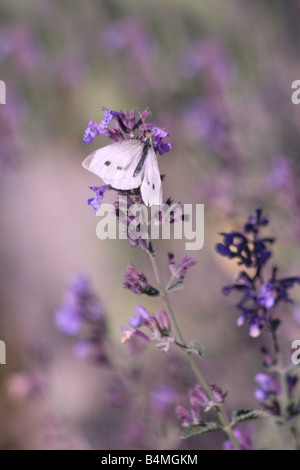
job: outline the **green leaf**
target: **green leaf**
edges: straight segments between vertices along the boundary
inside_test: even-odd
[[[238,410],[233,412],[232,417],[232,421],[231,425],[235,425],[238,423],[245,421],[264,418],[267,418],[271,416],[270,414],[264,411],[260,410]]]
[[[184,429],[184,430],[181,436],[181,439],[186,439],[191,437],[194,436],[203,434],[217,431],[221,431],[223,429],[222,426],[217,423],[213,422],[200,422],[199,424],[190,426]]]
[[[168,292],[173,292],[178,291],[183,289],[184,285],[182,281],[180,280],[176,282],[168,288]]]
[[[202,344],[198,341],[191,341],[187,346],[187,350],[199,356],[199,357],[203,357],[204,355],[204,348]]]

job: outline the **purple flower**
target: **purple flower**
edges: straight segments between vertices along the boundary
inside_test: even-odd
[[[232,78],[235,69],[235,65],[233,60],[220,42],[213,38],[202,41],[195,41],[190,43],[183,55],[180,62],[180,72],[183,77],[190,79],[194,77],[205,69],[208,69],[210,73],[210,78],[218,85],[222,84]]]
[[[159,291],[151,286],[150,285],[145,275],[136,269],[133,264],[130,264],[123,273],[124,280],[123,284],[124,288],[128,289],[133,293],[137,295],[145,294],[151,296],[159,296]]]
[[[179,264],[176,270],[175,274],[176,278],[183,280],[186,278],[187,272],[198,262],[193,258],[191,258],[186,255],[184,255]]]
[[[152,114],[147,107],[140,115],[136,109],[129,111],[114,111],[103,106],[104,113],[103,120],[98,124],[93,121],[90,121],[84,135],[83,143],[90,144],[97,135],[103,134],[114,142],[119,142],[128,139],[138,138],[142,140],[148,139],[150,134],[152,135],[154,150],[162,155],[165,153],[170,151],[172,147],[170,143],[164,142],[164,139],[169,136],[169,133],[152,124],[145,124],[145,120]]]
[[[151,409],[153,413],[163,419],[167,414],[174,403],[176,398],[176,392],[173,388],[165,386],[161,386],[156,388],[151,395]]]
[[[210,388],[212,392],[213,396],[213,400],[209,397],[206,392],[200,384],[196,384],[194,388],[189,390],[189,394],[190,410],[188,411],[187,409],[180,406],[176,408],[176,412],[177,416],[182,422],[182,426],[185,427],[192,425],[196,425],[200,423],[201,419],[200,408],[204,408],[204,412],[209,412],[213,408],[223,403],[224,403],[227,393],[224,393],[221,388],[216,385],[211,385]]]
[[[272,308],[275,304],[274,285],[273,283],[266,283],[268,284],[264,284],[261,286],[260,295],[257,299],[258,303],[268,309]]]
[[[91,190],[95,192],[95,197],[93,198],[89,198],[88,201],[88,205],[91,205],[96,213],[98,211],[100,207],[101,201],[104,197],[105,192],[110,189],[110,185],[103,185],[105,186],[93,187],[89,187]]]
[[[181,426],[185,428],[190,426],[193,424],[191,416],[190,411],[185,408],[181,406],[177,406],[175,410],[177,418],[181,421]]]
[[[58,329],[62,332],[71,336],[75,336],[79,333],[82,323],[82,319],[80,313],[77,309],[73,308],[73,306],[64,305],[56,311],[56,325]]]
[[[231,140],[230,127],[221,110],[217,104],[210,100],[206,99],[196,99],[187,103],[183,112],[183,126],[190,137],[203,145],[206,149],[222,153],[230,151],[232,154],[231,147],[232,147]]]
[[[247,323],[250,329],[250,337],[257,338],[265,326],[271,329],[276,329],[280,322],[277,320],[273,319],[269,311],[275,308],[279,302],[292,302],[289,296],[289,290],[296,284],[300,284],[300,277],[293,277],[277,279],[278,268],[273,268],[271,278],[266,281],[263,278],[263,268],[273,254],[267,249],[267,245],[274,243],[274,238],[262,238],[260,235],[260,229],[269,223],[268,217],[264,217],[260,208],[256,208],[254,214],[250,216],[244,226],[243,233],[239,232],[222,233],[224,243],[216,244],[216,251],[221,255],[233,259],[238,258],[238,265],[243,265],[247,268],[254,267],[254,274],[245,271],[241,271],[236,278],[236,283],[222,288],[225,296],[235,290],[241,294],[241,299],[236,306],[240,313],[237,322],[239,327]]]
[[[173,252],[169,252],[168,254],[169,262],[169,268],[171,272],[173,278],[176,278],[182,280],[180,281],[184,281],[188,272],[197,262],[194,258],[190,258],[186,255],[183,256],[177,267],[176,268],[175,261],[175,257]]]
[[[288,158],[282,156],[277,158],[275,162],[271,171],[268,176],[268,184],[271,189],[277,190],[288,184],[292,186],[293,184],[293,170],[290,162]]]
[[[107,333],[107,324],[106,317],[103,306],[93,293],[86,277],[82,276],[78,276],[73,279],[68,288],[65,295],[65,299],[61,307],[56,311],[55,320],[57,328],[64,333],[75,338],[76,342],[74,350],[75,356],[84,357],[88,356],[98,362],[107,362],[107,358],[105,350],[105,344]]]
[[[88,126],[85,131],[83,141],[84,144],[88,144],[92,142],[97,135],[99,135],[99,127],[93,120],[89,121]]]
[[[154,125],[151,125],[150,130],[155,133],[154,134],[153,136],[154,150],[157,152],[161,155],[162,155],[168,152],[172,149],[172,145],[169,143],[163,141],[163,138],[164,139],[169,136],[169,133],[161,129]],[[143,126],[140,127],[143,128]]]
[[[130,328],[122,326],[121,328],[123,332],[122,343],[125,343],[134,336],[136,336],[148,342],[148,341],[155,342],[158,348],[163,352],[168,352],[170,344],[174,342],[174,338],[170,336],[171,330],[171,324],[167,313],[163,311],[159,311],[154,315],[150,315],[142,306],[138,305],[135,309],[136,315],[130,318],[129,322]],[[147,335],[139,329],[146,326],[147,330]]]
[[[262,402],[267,401],[270,397],[274,397],[279,395],[280,393],[280,386],[278,380],[273,377],[272,375],[265,373],[260,373],[255,376],[255,381],[259,384],[259,388],[256,389],[254,395],[257,400]]]
[[[252,426],[248,426],[245,430],[241,431],[243,430],[237,429],[233,430],[233,433],[237,440],[240,446],[243,451],[248,451],[252,450],[252,441],[253,431]],[[235,449],[231,441],[225,441],[224,446],[224,450],[229,450],[231,451],[236,450]]]

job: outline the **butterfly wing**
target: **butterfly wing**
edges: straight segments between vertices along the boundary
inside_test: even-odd
[[[157,158],[154,151],[153,147],[151,146],[148,151],[147,159],[145,163],[145,169],[143,181],[141,187],[141,194],[144,202],[147,206],[158,205],[162,205],[162,189],[161,180]]]
[[[99,149],[92,153],[84,160],[82,164],[84,168],[95,174],[102,179],[105,183],[111,185],[114,189],[127,190],[136,188],[141,185],[144,175],[144,169],[135,176],[133,176],[136,168],[140,160],[143,151],[144,145],[142,141],[135,139],[115,143]]]

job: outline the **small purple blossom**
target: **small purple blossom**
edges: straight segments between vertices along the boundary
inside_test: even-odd
[[[189,390],[189,395],[190,411],[180,406],[177,407],[176,410],[177,417],[182,421],[182,426],[185,427],[192,425],[198,425],[201,421],[200,409],[202,408],[205,412],[209,412],[213,408],[223,403],[224,403],[227,393],[224,393],[221,388],[216,385],[211,385],[210,388],[212,392],[213,396],[213,400],[209,397],[206,392],[200,384],[196,384],[196,386]]]
[[[92,142],[97,135],[99,135],[99,127],[92,119],[90,122],[89,120],[88,126],[85,131],[83,141],[84,144],[88,144]]]
[[[104,197],[105,192],[111,188],[110,185],[102,185],[104,186],[94,187],[89,187],[91,190],[95,192],[95,197],[93,198],[89,198],[88,201],[88,205],[91,205],[95,213],[96,212],[98,211],[100,207],[101,201]]]
[[[171,272],[174,277],[178,279],[185,280],[186,277],[188,272],[197,262],[194,258],[190,258],[186,255],[183,256],[176,269],[175,264],[175,260],[174,253],[170,252],[169,254],[168,252],[169,260],[169,267]]]
[[[123,284],[124,288],[128,289],[133,293],[137,295],[145,294],[151,296],[155,296],[159,295],[159,291],[150,285],[145,275],[136,269],[133,264],[130,264],[123,273],[124,280]]]
[[[123,326],[121,328],[123,332],[122,343],[125,343],[134,336],[139,337],[145,341],[150,342],[150,341],[156,343],[157,347],[163,352],[168,352],[170,344],[174,342],[174,338],[170,336],[171,330],[171,324],[168,315],[165,311],[159,311],[154,315],[150,315],[144,307],[138,305],[135,309],[136,315],[132,317],[129,321],[130,328]],[[147,330],[147,334],[139,329],[146,326]]]
[[[254,395],[257,400],[262,402],[266,401],[271,397],[275,397],[281,394],[280,385],[278,380],[271,375],[266,373],[260,373],[255,376],[255,380],[259,386],[255,391]]]

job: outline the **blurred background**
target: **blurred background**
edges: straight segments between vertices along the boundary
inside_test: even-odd
[[[103,135],[89,145],[82,145],[83,134],[89,120],[101,122],[103,105],[114,110],[151,107],[152,116],[149,120],[169,132],[173,150],[159,158],[161,173],[165,174],[164,195],[182,203],[205,203],[205,246],[201,251],[188,253],[199,261],[189,274],[184,291],[173,294],[173,304],[187,340],[198,339],[205,345],[206,357],[200,364],[209,383],[216,383],[229,392],[226,408],[256,408],[254,375],[261,370],[260,347],[269,341],[266,335],[256,340],[249,338],[248,328],[236,329],[235,298],[224,298],[220,289],[232,280],[239,267],[214,252],[219,232],[239,228],[258,203],[272,219],[266,233],[276,236],[275,258],[283,276],[300,273],[300,194],[298,181],[300,174],[300,108],[291,103],[291,83],[299,78],[300,1],[233,0],[187,1],[171,0],[91,0],[87,2],[76,0],[33,0],[23,3],[16,0],[2,0],[0,7],[0,79],[5,81],[7,89],[6,105],[0,105],[0,338],[7,343],[7,365],[0,366],[0,448],[10,449],[221,449],[224,435],[213,434],[184,441],[179,439],[181,428],[174,412],[176,404],[188,404],[187,390],[196,383],[184,356],[173,348],[164,356],[151,344],[137,350],[120,344],[121,324],[127,324],[136,304],[142,304],[152,313],[161,308],[160,300],[134,296],[122,287],[122,273],[131,261],[155,284],[145,251],[129,246],[128,241],[99,241],[96,236],[97,218],[86,202],[91,195],[88,186],[101,184],[99,179],[82,168],[80,163],[91,151],[109,143]],[[58,331],[55,322],[55,313],[64,300],[69,283],[77,275],[87,276],[94,293],[102,303],[108,323],[108,340],[112,364],[98,364],[74,356],[74,340]],[[281,311],[283,322],[281,338],[287,357],[292,340],[300,339],[300,304],[295,303]],[[290,442],[277,436],[273,423],[255,423],[254,448],[289,448]],[[158,259],[164,280],[168,279],[167,251],[174,250],[178,260],[184,253],[184,241],[160,241]],[[292,295],[300,302],[300,294],[296,288]],[[114,194],[107,194],[106,202],[114,200]]]

